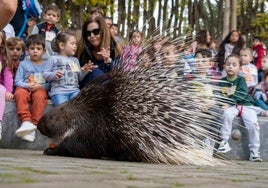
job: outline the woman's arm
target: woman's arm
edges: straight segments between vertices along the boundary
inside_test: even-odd
[[[0,0],[0,17],[1,15],[0,24],[0,30],[2,30],[10,21],[13,17],[16,11],[18,2],[17,0]]]

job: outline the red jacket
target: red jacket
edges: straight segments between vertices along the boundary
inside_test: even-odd
[[[256,46],[253,46],[253,53],[254,63],[256,66],[259,71],[261,68],[261,61],[264,55],[266,55],[266,50],[264,49],[262,44],[260,44]]]

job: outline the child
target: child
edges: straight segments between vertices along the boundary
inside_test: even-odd
[[[79,62],[77,58],[73,57],[77,49],[77,41],[74,35],[70,33],[62,32],[57,35],[55,39],[52,43],[52,47],[54,51],[58,53],[58,55],[51,56],[47,61],[47,64],[44,70],[43,75],[46,80],[51,81],[51,89],[49,94],[55,106],[57,106],[77,96],[80,92],[79,85],[79,80],[83,79],[83,76],[91,69],[93,65],[91,64],[86,64],[82,69],[85,74],[82,74]]]
[[[23,40],[17,37],[9,37],[11,38],[7,39],[6,44],[7,50],[7,54],[11,62],[13,69],[12,71],[15,76],[19,65],[21,56],[24,54],[25,48],[25,44]]]
[[[251,49],[249,48],[242,48],[240,52],[240,57],[242,62],[242,66],[240,71],[239,74],[241,76],[245,78],[247,86],[249,89],[250,92],[258,83],[258,73],[257,69],[255,65],[251,63],[253,60],[253,54]]]
[[[142,49],[141,45],[143,36],[142,32],[138,31],[139,30],[135,30],[131,32],[129,36],[129,46],[126,46],[123,52],[123,62],[126,62],[126,70],[135,70],[136,66],[136,61],[139,54],[141,53]]]
[[[204,113],[209,114],[214,113],[220,113],[219,107],[217,106],[215,101],[214,98],[214,90],[215,84],[213,84],[213,79],[208,73],[208,71],[213,63],[211,59],[212,57],[212,53],[209,49],[203,48],[196,50],[195,57],[195,69],[196,69],[195,73],[192,78],[193,80],[192,85],[193,83],[193,88],[196,93],[197,98],[193,98],[193,102],[196,107],[197,108]],[[211,155],[213,154],[213,142],[210,141],[213,141],[218,140],[218,129],[217,125],[219,124],[218,119],[215,119],[213,123],[214,124],[211,124],[210,128],[205,127],[208,131],[210,133],[212,140],[205,138],[203,140],[203,145],[208,154]]]
[[[212,57],[216,56],[218,52],[216,46],[217,46],[216,41],[215,39],[211,39],[209,46],[209,51],[210,49],[212,53]]]
[[[186,62],[188,65],[186,70],[184,70],[184,72],[193,73],[195,72],[194,58],[193,49],[191,45],[187,46],[186,46],[183,52],[184,54],[184,58]],[[190,70],[187,68],[190,67]]]
[[[220,134],[221,141],[216,153],[228,153],[231,149],[228,142],[230,137],[232,129],[232,125],[233,119],[237,116],[242,117],[244,124],[248,130],[249,138],[249,144],[250,156],[249,160],[261,162],[262,160],[259,153],[260,143],[260,130],[257,118],[257,109],[253,105],[253,101],[252,97],[248,93],[248,89],[244,78],[238,75],[242,62],[239,56],[234,53],[226,58],[225,64],[225,68],[227,76],[220,79],[224,82],[220,82],[219,84],[221,88],[221,93],[230,99],[226,101],[226,105],[222,106],[223,112],[223,123],[220,130],[221,136]]]
[[[217,55],[215,56],[217,59],[219,63],[218,62],[219,71],[223,71],[223,76],[225,76],[226,75],[224,71],[224,64],[225,60],[229,55],[234,53],[235,54],[240,55],[240,51],[243,47],[245,43],[245,42],[242,36],[239,31],[235,30],[234,30],[230,32],[229,33],[224,39],[221,43],[219,47],[219,51]]]
[[[43,18],[45,21],[34,26],[34,27],[31,34],[40,34],[45,38],[46,44],[46,53],[43,57],[44,61],[45,60],[52,55],[54,55],[54,53],[51,47],[51,42],[56,36],[59,31],[55,25],[59,20],[60,18],[60,11],[59,7],[55,4],[53,3],[45,8],[43,15]]]
[[[27,51],[31,59],[29,60],[22,61],[19,65],[15,79],[15,86],[17,87],[15,91],[14,96],[16,104],[17,112],[19,118],[22,123],[19,129],[16,130],[15,134],[25,140],[33,142],[35,139],[35,132],[37,124],[44,112],[47,104],[47,90],[49,89],[48,85],[42,77],[42,73],[46,63],[42,60],[42,56],[45,52],[45,39],[40,34],[35,34],[28,37],[26,44]],[[31,109],[29,109],[29,103],[31,100]]]
[[[122,39],[119,35],[118,29],[119,31],[118,26],[118,24],[112,23],[110,27],[111,34],[112,34],[115,39],[115,41],[121,45],[123,44],[123,40]]]
[[[264,80],[263,79],[264,73],[265,75],[268,71],[268,55],[267,55],[263,56],[263,57],[261,61],[261,71],[259,71],[259,82]]]
[[[261,67],[261,61],[264,55],[266,55],[266,54],[265,50],[261,41],[261,38],[259,37],[254,37],[253,40],[253,48],[252,46],[253,52],[254,62],[253,62],[256,67],[257,67],[258,71],[260,71]]]
[[[12,67],[9,60],[8,60],[5,47],[6,47],[6,39],[5,34],[2,30],[0,33],[0,139],[1,141],[2,133],[2,125],[3,117],[5,106],[5,101],[8,101],[12,99],[13,97],[13,93],[12,95],[13,89],[13,80]]]
[[[263,81],[257,85],[254,89],[253,93],[253,97],[255,101],[255,105],[260,107],[265,110],[268,110],[268,72],[266,72],[263,78]]]
[[[178,51],[174,43],[170,41],[167,41],[163,43],[159,53],[160,53],[161,58],[160,65],[162,66],[160,71],[164,71],[164,73],[167,77],[172,78],[174,78],[178,76],[178,70],[176,64],[180,62],[179,61],[178,56],[179,56]],[[170,68],[170,67],[175,67],[171,69]],[[159,63],[158,61],[157,63]],[[185,64],[187,64],[186,62]]]

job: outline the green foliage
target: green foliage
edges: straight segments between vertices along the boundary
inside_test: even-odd
[[[254,32],[251,34],[256,35],[262,38],[263,40],[267,40],[268,38],[268,13],[258,13],[255,18],[252,19],[251,26]]]

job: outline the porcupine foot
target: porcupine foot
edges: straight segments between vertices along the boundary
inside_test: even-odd
[[[47,148],[43,151],[44,156],[45,155],[53,155],[53,156],[57,155],[57,150],[54,148],[49,147]]]

